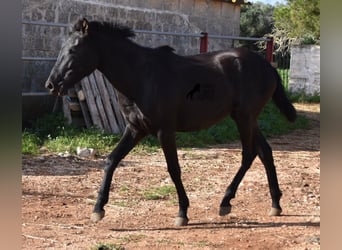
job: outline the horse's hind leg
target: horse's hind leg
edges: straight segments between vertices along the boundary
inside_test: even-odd
[[[257,144],[257,152],[259,157],[263,163],[265,167],[266,172],[269,185],[270,192],[272,200],[272,207],[270,212],[269,213],[270,216],[278,216],[281,214],[282,210],[280,206],[280,199],[282,195],[281,191],[279,187],[276,171],[272,154],[272,150],[271,148],[264,137],[259,129],[257,129],[257,134],[256,132],[258,146]]]
[[[103,218],[105,213],[104,206],[108,201],[110,188],[111,183],[113,174],[118,164],[130,151],[145,135],[145,134],[136,131],[131,129],[127,126],[123,135],[121,139],[116,147],[108,157],[105,166],[104,171],[104,175],[96,203],[94,207],[93,213],[91,218],[93,222],[98,222]]]
[[[179,209],[178,216],[176,217],[175,226],[186,226],[188,223],[187,210],[189,206],[189,200],[187,196],[183,185],[181,179],[181,172],[178,160],[177,151],[174,133],[170,132],[159,131],[158,136],[166,159],[168,171],[171,177],[171,178],[175,185],[177,191],[179,202]]]
[[[240,183],[247,171],[250,167],[257,154],[256,149],[254,142],[254,132],[255,122],[249,120],[247,115],[246,119],[235,119],[237,125],[239,130],[242,147],[242,163],[240,168],[230,184],[226,190],[225,194],[222,201],[220,205],[219,215],[222,216],[229,214],[231,210],[230,200],[235,197],[236,192],[238,187]]]

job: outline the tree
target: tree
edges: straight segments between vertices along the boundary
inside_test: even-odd
[[[320,21],[319,23],[320,15],[320,0],[288,0],[287,5],[280,5],[275,8],[274,13],[274,26],[272,32],[272,36],[274,37],[275,43],[277,46],[277,50],[283,52],[288,51],[292,44],[312,44],[319,43],[320,37]]]
[[[258,37],[262,37],[266,34],[270,33],[272,29],[273,25],[273,13],[274,7],[271,5],[258,2],[251,5],[242,5],[240,15],[240,35],[243,36]]]
[[[268,4],[264,4],[260,2],[249,5],[242,5],[240,13],[240,36],[247,37],[262,37],[272,32],[273,24],[273,16],[274,6]],[[258,47],[255,42],[247,41],[240,41],[242,45],[250,47],[252,49],[257,50]]]

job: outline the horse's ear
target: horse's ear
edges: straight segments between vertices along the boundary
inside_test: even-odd
[[[81,31],[82,33],[86,33],[88,32],[89,24],[88,20],[85,18],[78,20],[76,24],[74,25],[73,30],[76,31]]]
[[[87,19],[85,18],[83,18],[82,23],[82,27],[81,25],[82,29],[81,27],[83,33],[87,33],[89,25],[89,23]]]

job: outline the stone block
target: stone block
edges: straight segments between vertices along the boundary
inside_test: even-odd
[[[194,12],[195,4],[195,0],[180,0],[179,6],[180,6],[179,8],[182,13],[187,14],[192,14]]]
[[[199,16],[206,17],[208,13],[209,7],[209,2],[205,0],[195,0],[194,8],[194,12],[193,14],[197,16]]]

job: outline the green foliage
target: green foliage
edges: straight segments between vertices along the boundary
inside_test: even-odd
[[[282,80],[282,83],[286,91],[288,89],[289,75],[289,69],[287,68],[288,69],[283,69],[277,68],[277,70]]]
[[[39,154],[39,148],[43,146],[50,152],[63,152],[67,151],[71,153],[75,153],[77,147],[83,147],[94,148],[100,154],[104,154],[109,152],[113,149],[115,144],[119,141],[120,137],[119,135],[105,134],[95,128],[83,129],[65,125],[65,120],[62,113],[52,113],[44,116],[38,119],[33,123],[32,128],[26,129],[25,130],[22,135],[22,152],[26,154]]]
[[[65,119],[62,113],[50,113],[52,114],[47,114],[38,119],[33,123],[32,127],[33,128],[29,130],[33,132],[41,139],[50,138],[53,138],[59,135],[64,132],[63,131],[65,126]]]
[[[297,94],[291,94],[290,99],[292,102],[305,103],[320,103],[320,95],[307,95],[303,93],[299,93]]]
[[[39,137],[33,133],[32,133],[25,131],[22,134],[22,153],[25,154],[33,154],[35,155],[39,153],[39,146],[41,143],[41,141]]]
[[[239,139],[238,131],[234,121],[229,117],[213,126],[207,129],[198,131],[190,132],[180,132],[176,133],[177,146],[182,147],[204,147],[208,145],[219,144],[227,143],[229,141],[233,141]]]
[[[242,5],[240,13],[240,35],[243,36],[261,37],[271,32],[272,27],[273,17],[274,6],[258,2],[251,5]]]
[[[290,10],[290,21],[293,26],[290,32],[290,36],[304,38],[311,38],[315,40],[319,40],[320,36],[320,0],[289,0]]]
[[[289,123],[287,120],[280,112],[273,102],[269,102],[265,107],[263,111],[260,115],[258,121],[259,126],[262,132],[266,137],[283,134],[287,133],[295,129],[305,129],[309,127],[309,121],[303,116],[298,116],[297,120],[293,123]]]
[[[274,6],[268,4],[264,4],[260,2],[258,2],[251,5],[242,5],[240,13],[240,36],[249,37],[262,37],[267,34],[271,33],[273,26],[273,16]],[[248,46],[250,49],[257,50],[258,48],[254,41],[241,41],[240,43],[244,46]]]
[[[292,44],[314,44],[319,43],[320,37],[320,0],[288,0],[288,5],[279,5],[275,7],[274,14],[274,27],[272,33],[275,43],[278,47],[277,50],[283,52],[288,51]]]
[[[79,129],[70,127],[66,127],[59,136],[57,136],[54,138],[49,138],[44,141],[44,145],[49,151],[54,152],[63,152],[67,151],[71,153],[75,153],[77,147],[81,147],[94,148],[100,154],[105,154],[113,150],[120,138],[120,135],[106,134],[95,128],[87,129]]]
[[[40,118],[31,129],[26,129],[22,134],[22,153],[27,154],[38,154],[40,147],[44,146],[44,148],[51,152],[64,152],[75,153],[77,147],[84,147],[93,148],[101,155],[106,155],[112,151],[120,139],[120,135],[106,134],[96,128],[88,129],[82,129],[64,125],[64,121],[59,113]],[[185,133],[177,132],[176,137],[177,146],[182,148],[197,147],[205,147],[209,145],[222,144],[239,139],[239,134],[235,123],[231,118],[227,118],[207,129],[198,131]],[[295,129],[308,127],[308,120],[300,116],[296,122],[292,124],[287,121],[272,102],[267,104],[259,118],[259,123],[262,131],[265,135],[269,136],[288,132]],[[158,140],[155,137],[149,136],[139,143],[133,152],[140,153],[147,153],[156,152],[160,148]],[[301,100],[305,101],[304,97],[298,96],[296,100]],[[317,97],[312,97],[312,99],[317,101]]]

